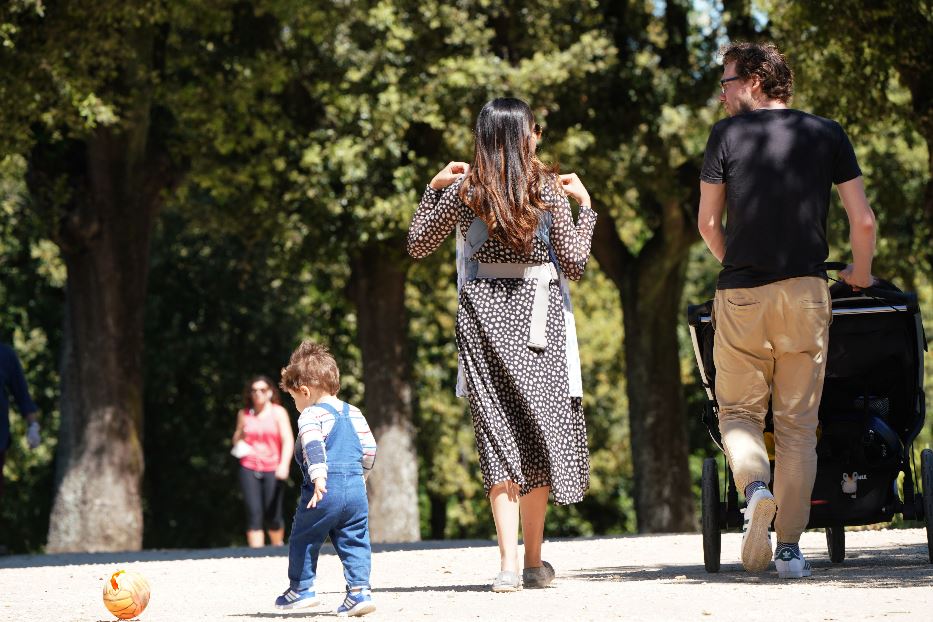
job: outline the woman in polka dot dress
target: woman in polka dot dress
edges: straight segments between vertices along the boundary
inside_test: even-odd
[[[514,591],[523,587],[546,587],[554,577],[553,568],[540,557],[549,492],[560,505],[581,501],[589,483],[589,464],[575,328],[565,279],[580,280],[588,258],[596,218],[586,189],[575,174],[559,175],[535,157],[540,130],[527,103],[504,97],[487,103],[477,117],[473,165],[453,161],[434,177],[424,193],[409,230],[408,251],[416,260],[431,254],[456,228],[459,296],[456,335],[460,358],[458,394],[469,399],[485,490],[490,498],[501,554],[501,571],[492,585],[493,591]],[[519,580],[517,546],[519,517],[524,537],[524,569]],[[580,204],[578,222],[574,224],[567,194]]]

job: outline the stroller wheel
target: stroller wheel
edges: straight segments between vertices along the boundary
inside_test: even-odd
[[[926,448],[921,453],[922,505],[926,527],[928,544],[928,553],[931,564],[933,561],[933,450]]]
[[[703,461],[701,482],[703,547],[704,557],[704,563],[706,571],[712,573],[718,572],[720,568],[720,552],[721,542],[720,521],[721,509],[719,497],[719,487],[718,470],[715,458],[708,458]]]
[[[841,563],[845,557],[845,534],[843,525],[838,525],[826,528],[825,532],[830,560],[833,563]]]

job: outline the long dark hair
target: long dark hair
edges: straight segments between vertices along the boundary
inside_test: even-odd
[[[491,237],[522,254],[530,254],[540,213],[548,208],[541,196],[543,184],[556,184],[557,167],[548,167],[536,157],[532,136],[535,130],[534,116],[528,104],[516,98],[497,98],[484,105],[476,120],[474,159],[469,173],[460,188],[460,197],[487,226]]]
[[[280,405],[281,401],[280,394],[276,386],[268,376],[262,375],[255,375],[246,382],[243,391],[243,402],[246,410],[253,408],[252,394],[251,393],[252,385],[257,382],[265,382],[268,386],[271,392],[270,402],[274,404]]]

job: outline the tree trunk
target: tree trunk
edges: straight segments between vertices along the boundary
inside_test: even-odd
[[[66,304],[62,362],[61,425],[56,476],[56,492],[51,514],[47,548],[48,552],[139,550],[142,543],[141,481],[144,465],[142,450],[142,382],[143,316],[151,232],[165,178],[157,179],[152,174],[159,168],[147,157],[148,111],[129,118],[126,130],[100,129],[93,134],[79,151],[49,160],[48,144],[34,150],[30,183],[40,196],[43,182],[48,183],[56,166],[69,168],[74,196],[57,237],[67,269]]]
[[[407,257],[402,255],[405,241],[392,240],[368,244],[351,258],[350,295],[357,309],[359,340],[362,356],[365,393],[365,413],[378,443],[376,465],[369,479],[370,528],[373,542],[407,542],[420,540],[420,527],[418,497],[418,457],[415,449],[412,419],[412,394],[410,362],[408,355],[408,322],[405,301],[405,288],[407,277]]]
[[[683,320],[682,297],[688,257],[687,249],[671,249],[664,264],[656,264],[642,257],[631,266],[620,289],[623,311],[629,413],[635,482],[635,503],[639,531],[652,533],[694,531],[695,525],[691,480],[688,464],[689,449],[686,432],[686,407],[682,389],[677,325]]]
[[[141,549],[143,532],[141,486],[144,464],[142,448],[143,410],[142,387],[143,321],[151,234],[164,192],[173,186],[175,176],[157,132],[151,129],[153,50],[157,38],[152,28],[142,27],[125,32],[135,49],[111,81],[114,90],[123,94],[116,124],[99,126],[87,136],[45,134],[37,127],[37,139],[29,158],[27,181],[32,202],[54,226],[52,234],[66,266],[65,315],[61,369],[61,416],[54,493],[46,551],[51,552],[119,551]]]
[[[627,389],[631,441],[635,483],[635,502],[638,530],[644,533],[695,531],[694,506],[688,462],[689,451],[686,432],[685,403],[681,381],[680,362],[677,328],[683,317],[681,302],[690,247],[696,239],[692,223],[687,219],[679,202],[673,201],[662,208],[663,223],[637,257],[631,255],[617,234],[613,220],[608,215],[600,214],[592,250],[602,268],[618,287],[623,308]]]

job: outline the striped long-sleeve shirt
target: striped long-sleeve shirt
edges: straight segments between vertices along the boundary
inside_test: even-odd
[[[329,411],[316,405],[311,405],[302,412],[298,420],[298,438],[308,466],[308,473],[311,480],[327,476],[327,467],[325,442],[328,435],[334,426],[335,418]],[[374,464],[377,446],[367,421],[359,409],[350,404],[349,418],[359,438],[363,453],[361,460],[364,476],[368,476]],[[340,412],[344,404],[338,398],[327,396],[321,400]]]

